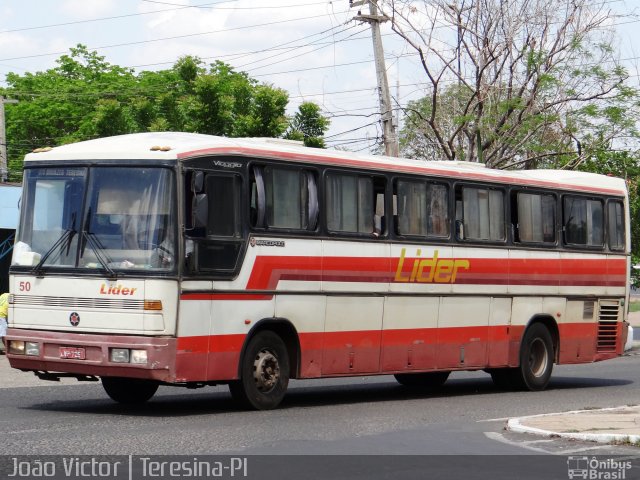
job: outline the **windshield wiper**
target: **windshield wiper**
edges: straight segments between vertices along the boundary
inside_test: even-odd
[[[117,279],[117,274],[109,265],[111,260],[105,252],[105,248],[104,247],[93,233],[89,231],[91,219],[91,206],[87,213],[87,217],[85,223],[85,228],[82,233],[82,237],[85,241],[81,246],[80,256],[84,256],[84,250],[87,242],[89,244],[96,257],[96,258],[103,268],[108,274],[110,279]]]
[[[61,248],[58,255],[66,248],[66,255],[68,256],[73,238],[77,232],[76,229],[76,213],[74,212],[71,217],[71,228],[66,229],[63,233],[47,252],[42,257],[31,273],[38,277],[42,277],[42,270],[46,261],[55,250],[66,242],[66,246]]]
[[[52,246],[41,258],[38,264],[32,269],[31,274],[41,278],[44,264],[48,259],[57,249],[63,245],[65,241],[69,243],[66,245],[67,253],[68,254],[70,248],[71,242],[76,233],[77,233],[74,228],[70,228],[65,230]],[[58,256],[64,249],[64,247],[58,251]]]
[[[103,268],[108,274],[110,279],[117,279],[117,274],[109,265],[111,262],[111,260],[105,252],[105,249],[98,240],[93,233],[87,231],[83,231],[83,237],[87,242],[90,246],[94,253],[96,258]]]

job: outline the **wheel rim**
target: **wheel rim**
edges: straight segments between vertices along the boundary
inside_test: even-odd
[[[280,378],[280,367],[277,357],[271,352],[265,349],[259,351],[254,360],[254,378],[257,388],[260,392],[267,392],[273,389],[277,384]]]
[[[542,339],[536,338],[531,345],[529,353],[529,367],[530,371],[535,377],[539,377],[543,376],[547,368],[548,360],[548,354],[546,345]]]

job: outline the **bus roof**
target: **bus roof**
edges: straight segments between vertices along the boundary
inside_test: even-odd
[[[40,149],[25,156],[25,164],[32,162],[106,160],[150,160],[177,161],[204,156],[222,156],[235,155],[282,159],[295,162],[366,168],[403,173],[426,174],[441,177],[451,177],[536,187],[559,188],[622,195],[626,195],[626,185],[623,179],[583,172],[559,170],[525,170],[509,171],[486,169],[480,164],[471,164],[467,162],[427,161],[359,154],[350,152],[307,148],[296,142],[270,138],[230,138],[191,133],[167,132],[151,132],[100,138],[52,148]]]

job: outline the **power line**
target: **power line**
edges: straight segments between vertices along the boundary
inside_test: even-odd
[[[252,69],[254,70],[268,67],[310,54],[325,48],[329,46],[332,46],[339,42],[333,41],[318,46],[314,49],[310,51],[301,53],[294,56],[279,60],[268,64],[255,67]],[[284,53],[280,53],[272,56],[237,66],[236,68],[240,69],[265,60],[279,56],[284,54]],[[364,32],[359,31],[352,34],[346,38],[339,41],[348,41],[352,37]],[[343,33],[353,27],[349,28],[337,33]],[[291,46],[291,49],[285,53],[288,53],[295,48]],[[299,50],[302,46],[294,49]],[[311,46],[314,44],[310,44],[306,46]]]
[[[100,22],[140,16],[153,15],[153,14],[197,8],[201,9],[232,10],[252,10],[292,8],[297,8],[325,4],[326,0],[325,1],[302,4],[294,4],[274,6],[268,6],[260,5],[253,7],[218,7],[217,5],[236,2],[239,0],[225,0],[217,2],[213,2],[197,5],[183,5],[161,2],[153,2],[146,0],[142,0],[151,3],[156,3],[169,5],[173,5],[177,8],[172,8],[112,16],[81,20],[52,24],[42,25],[5,30],[0,31],[0,34],[13,33],[43,29],[62,27],[80,24]]]
[[[258,24],[234,27],[219,30],[181,35],[145,40],[100,46],[96,47],[88,47],[89,50],[98,50],[128,46],[146,44],[179,39],[230,32],[235,31],[276,25],[306,20],[315,19],[333,14],[320,14],[292,19],[282,20]],[[0,59],[0,62],[27,59],[38,58],[57,55],[63,55],[69,53],[66,51],[58,51],[24,56],[4,58]],[[342,14],[347,12],[338,12]]]

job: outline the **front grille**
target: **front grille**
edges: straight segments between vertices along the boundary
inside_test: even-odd
[[[144,310],[144,300],[118,299],[91,298],[71,297],[36,296],[26,295],[13,295],[13,304],[17,305],[45,307],[60,307],[70,309],[103,309]]]
[[[619,302],[615,301],[603,301],[599,303],[598,326],[597,351],[603,353],[616,351],[618,326],[618,319],[620,307]]]

